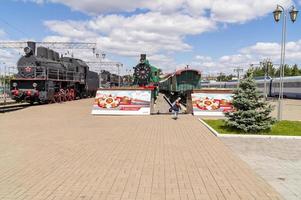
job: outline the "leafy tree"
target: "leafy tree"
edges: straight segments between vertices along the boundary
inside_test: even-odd
[[[291,76],[291,71],[292,71],[289,65],[285,64],[284,67],[284,76]],[[280,66],[276,71],[276,72],[275,76],[278,77],[280,76]]]
[[[248,70],[249,72],[252,71],[254,77],[263,77],[265,74],[266,72],[267,76],[271,76],[272,77],[276,76],[276,70],[274,66],[273,67],[273,63],[268,60],[266,60],[260,64],[262,65],[258,67],[253,67]]]
[[[288,64],[284,65],[284,76],[291,76],[292,72],[292,68],[288,65],[286,65]]]
[[[224,73],[223,75],[222,73],[218,76],[217,77],[217,81],[225,81],[226,77]]]
[[[272,65],[268,65],[267,70],[267,74],[268,76],[275,77],[276,75],[276,70],[272,63],[270,64]]]
[[[12,76],[10,76],[6,75],[8,76],[1,75],[0,78],[0,82],[3,86],[5,81],[6,85],[9,85],[10,80],[14,77]]]
[[[218,80],[216,81],[228,81],[233,80],[231,79],[235,76],[231,74],[227,76],[224,74],[220,73],[219,77],[218,75],[216,79]]]
[[[254,67],[256,68],[250,70],[253,70],[253,73],[255,77],[257,77],[264,76],[265,72],[263,68],[261,67]]]
[[[240,81],[239,88],[235,90],[233,98],[233,104],[235,111],[226,113],[226,126],[236,129],[240,130],[246,133],[257,133],[261,131],[268,130],[272,127],[270,126],[276,121],[270,115],[273,108],[265,101],[263,97],[257,89],[255,81],[253,78],[252,70],[247,72],[247,77]]]
[[[299,70],[298,66],[295,64],[294,64],[291,70],[291,76],[297,76],[301,75],[301,70]]]

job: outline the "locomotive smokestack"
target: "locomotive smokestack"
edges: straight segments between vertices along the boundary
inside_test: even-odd
[[[28,41],[27,43],[28,47],[32,50],[32,55],[35,55],[36,45],[36,43],[32,41]]]
[[[146,54],[141,54],[140,57],[140,62],[144,62],[146,59]]]

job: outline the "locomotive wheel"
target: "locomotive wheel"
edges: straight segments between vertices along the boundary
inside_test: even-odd
[[[69,90],[67,88],[66,93],[66,99],[67,101],[71,101],[71,94]]]
[[[60,103],[61,102],[61,98],[59,93],[58,92],[54,94],[54,99],[53,103]]]
[[[55,100],[54,95],[49,101],[50,105],[52,103],[55,103]]]
[[[73,89],[70,90],[70,95],[71,101],[74,100],[75,100],[75,93]]]
[[[65,91],[66,90],[60,89],[59,93],[60,99],[60,103],[61,101],[65,102],[66,100],[66,95]]]
[[[68,101],[67,100],[67,99],[65,95],[63,94],[61,94],[61,96],[62,102]]]

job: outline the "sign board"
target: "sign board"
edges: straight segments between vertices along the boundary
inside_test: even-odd
[[[203,90],[205,91],[199,90],[201,91],[194,91],[191,95],[192,99],[193,113],[194,115],[211,116],[224,116],[224,112],[227,112],[233,110],[232,101],[232,91],[226,90],[228,91],[218,90]]]
[[[99,89],[96,94],[95,101],[93,107],[92,114],[99,115],[150,115],[151,105],[151,90],[139,89],[125,89],[127,90],[119,89]]]

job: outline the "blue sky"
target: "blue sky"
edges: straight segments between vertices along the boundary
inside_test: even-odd
[[[231,73],[234,67],[240,66],[247,68],[250,63],[258,63],[265,58],[270,58],[274,63],[278,63],[280,55],[281,23],[276,24],[273,19],[272,12],[278,3],[288,7],[294,3],[298,9],[299,3],[287,0],[278,1],[246,0],[242,1],[232,0],[225,1],[217,0],[206,0],[200,4],[194,0],[171,0],[172,3],[150,1],[130,0],[126,3],[116,0],[110,2],[99,0],[91,0],[87,3],[81,3],[75,0],[59,1],[28,0],[16,1],[2,1],[0,9],[0,40],[25,40],[30,39],[38,41],[90,41],[97,42],[100,49],[106,53],[107,59],[121,61],[124,65],[124,71],[133,67],[138,60],[140,53],[147,53],[151,62],[166,71],[172,71],[188,64],[193,68],[201,69],[204,74],[215,74],[219,72]],[[301,63],[301,31],[300,27],[301,21],[298,20],[293,24],[288,20],[287,33],[287,59],[287,63]],[[74,52],[75,56],[88,60],[94,59],[88,53]],[[2,60],[11,58],[8,56],[2,56]],[[2,49],[0,56],[6,53]]]

